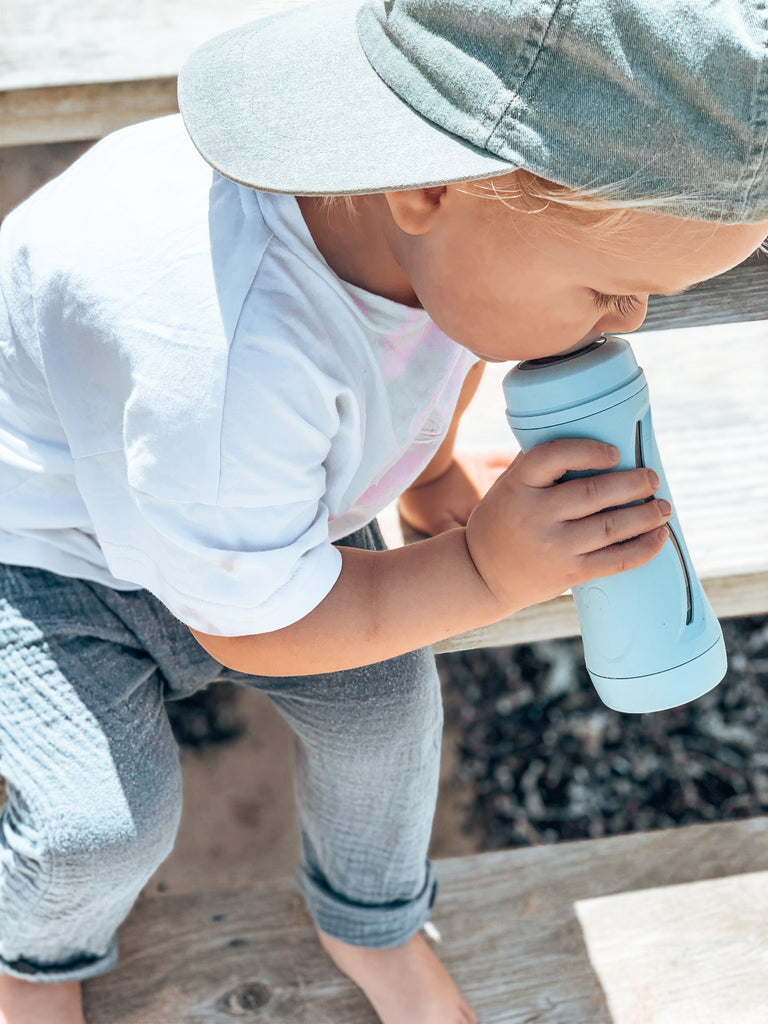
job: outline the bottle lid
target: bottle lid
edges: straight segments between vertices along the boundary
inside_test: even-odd
[[[643,377],[630,346],[623,338],[607,336],[574,352],[558,356],[521,362],[506,375],[503,383],[509,414],[515,417],[535,416],[567,410],[608,395]]]

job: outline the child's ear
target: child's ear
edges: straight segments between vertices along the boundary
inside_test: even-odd
[[[444,201],[448,191],[445,185],[439,186],[390,192],[384,193],[392,217],[397,226],[405,233],[415,235],[426,233],[430,228]]]

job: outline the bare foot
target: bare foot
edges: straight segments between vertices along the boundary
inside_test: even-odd
[[[9,975],[0,975],[0,1024],[86,1024],[83,1014],[81,987],[80,982],[58,983],[35,983],[19,979]]]
[[[385,949],[372,949],[347,944],[318,931],[322,946],[342,972],[358,985],[366,996],[383,1024],[479,1024],[475,1012],[462,996],[457,986],[421,934],[417,933],[402,946]]]

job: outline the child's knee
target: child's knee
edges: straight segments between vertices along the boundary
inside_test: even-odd
[[[68,890],[84,884],[95,893],[101,888],[141,886],[172,850],[178,828],[181,810],[181,790],[180,785],[160,786],[148,788],[140,800],[123,792],[101,792],[83,793],[77,805],[53,799],[33,822],[21,822],[18,828],[5,829],[8,844],[12,849],[18,874],[52,891]]]
[[[426,744],[430,748],[439,743],[442,730],[443,712],[440,685],[432,653],[426,648],[360,671],[357,688],[346,708],[348,719],[346,726],[347,736],[357,736],[361,745],[377,744],[387,750]]]

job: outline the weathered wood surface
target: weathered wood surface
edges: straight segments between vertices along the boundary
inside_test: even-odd
[[[730,272],[697,285],[691,291],[679,296],[654,296],[650,299],[647,317],[637,333],[674,328],[693,327],[714,324],[729,324],[768,318],[768,255],[761,252]]]
[[[0,7],[0,118],[3,146],[94,138],[117,127],[176,110],[175,78],[184,59],[199,43],[233,26],[299,4],[301,0],[167,0],[141,0],[136,4],[122,5],[110,0],[5,0]]]
[[[499,647],[580,635],[580,627],[571,595],[567,594],[547,602],[527,608],[500,622],[460,634],[440,642],[433,646],[437,654],[491,647]],[[718,618],[725,618],[763,614],[768,610],[768,572],[762,572],[704,580],[703,587]]]
[[[593,964],[605,992],[613,1024],[678,1024],[682,1021],[764,1024],[768,1015],[768,872],[763,871],[581,901],[575,906]]]
[[[175,77],[46,87],[0,91],[0,147],[24,146],[99,138],[130,124],[177,112],[176,81]]]
[[[161,78],[173,76],[190,50],[206,39],[237,25],[283,10],[299,6],[307,0],[172,0],[140,0],[130,5],[107,0],[5,0],[0,7],[0,88],[15,89]]]
[[[715,924],[707,886],[685,894],[685,915],[670,914],[670,893],[663,888],[709,879],[768,871],[768,818],[477,855],[437,862],[442,888],[433,921],[444,937],[440,954],[478,1011],[482,1024],[638,1024],[641,1018],[618,1019],[608,1007],[600,977],[590,960],[591,949],[601,970],[617,917],[589,901],[630,892],[639,916],[636,928],[630,916],[615,935],[652,946],[668,956],[675,988],[668,996],[679,1009],[684,994],[693,1015],[643,1017],[645,1024],[757,1024],[763,1003],[752,1007],[752,1016],[714,1017],[708,1013],[710,993],[743,976],[745,949],[764,954],[765,918],[746,909],[735,882],[718,905]],[[374,1024],[375,1018],[353,986],[336,972],[317,945],[311,924],[290,879],[282,879],[241,890],[195,895],[153,897],[140,901],[120,933],[121,964],[116,972],[86,984],[88,1024],[228,1024],[235,1018],[273,1024]],[[644,964],[622,957],[622,993],[633,987],[639,996],[647,981]],[[718,960],[705,959],[706,979],[697,973],[690,950],[701,950],[702,920]],[[749,1009],[750,989],[740,992],[741,1007]],[[608,996],[614,999],[615,971],[611,968]],[[755,999],[763,991],[755,978]]]

